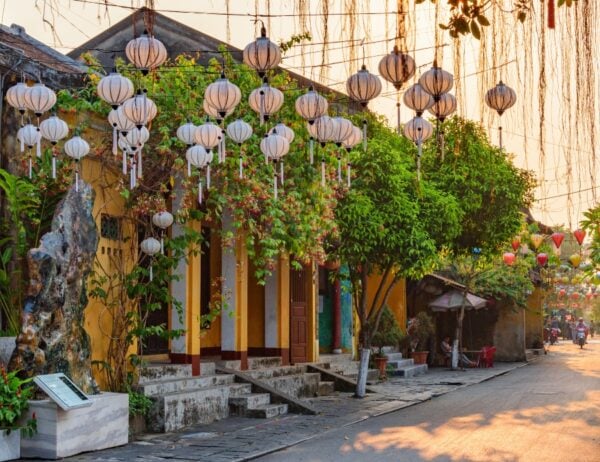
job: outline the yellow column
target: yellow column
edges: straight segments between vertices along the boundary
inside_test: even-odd
[[[200,283],[201,273],[201,252],[194,254],[191,251],[188,256],[188,261],[186,279],[186,308],[185,306],[186,344],[187,362],[192,364],[192,371],[193,375],[200,375],[200,325],[201,303]],[[195,231],[200,232],[201,228],[200,222],[195,221],[190,225]]]
[[[289,258],[286,254],[279,257],[278,286],[278,325],[279,347],[281,351],[281,355],[283,364],[289,364],[290,332],[290,289],[289,285],[290,279],[290,273]]]
[[[307,353],[307,362],[314,362],[318,361],[318,353],[319,349],[318,340],[318,320],[317,316],[318,308],[318,269],[316,262],[312,261],[307,267]]]
[[[235,343],[237,352],[239,352],[242,369],[247,369],[248,333],[248,259],[247,250],[243,235],[239,235],[236,239],[236,283],[235,287],[236,293],[236,305],[235,309],[236,323],[236,339]]]

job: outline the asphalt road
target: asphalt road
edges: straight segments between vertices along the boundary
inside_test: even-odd
[[[600,340],[592,340],[583,350],[567,341],[551,347],[548,355],[524,367],[492,380],[458,390],[427,402],[344,428],[329,431],[318,437],[282,451],[257,459],[262,462],[275,461],[304,461],[308,462],[327,461],[390,461],[399,462],[420,461],[511,462],[515,461],[600,462]]]

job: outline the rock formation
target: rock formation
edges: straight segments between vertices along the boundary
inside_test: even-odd
[[[62,372],[69,377],[88,394],[97,388],[92,378],[91,367],[90,340],[84,328],[84,313],[87,303],[86,283],[95,258],[98,241],[96,226],[92,213],[95,195],[92,187],[80,181],[78,193],[73,185],[58,206],[53,219],[51,231],[43,236],[39,248],[30,249],[28,256],[30,281],[21,316],[21,331],[17,338],[17,346],[12,356],[9,369],[19,369],[24,376]]]

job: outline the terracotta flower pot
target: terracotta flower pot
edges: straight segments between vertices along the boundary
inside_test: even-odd
[[[412,360],[413,359],[415,364],[426,364],[429,351],[415,351],[411,353]]]
[[[374,359],[376,364],[379,371],[380,377],[386,377],[386,371],[387,361],[388,361],[387,357],[375,357]]]

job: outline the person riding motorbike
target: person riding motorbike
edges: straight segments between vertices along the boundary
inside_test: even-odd
[[[587,337],[589,329],[583,320],[584,319],[580,317],[577,324],[575,328],[577,343],[580,345],[581,349],[586,342],[587,344]]]

